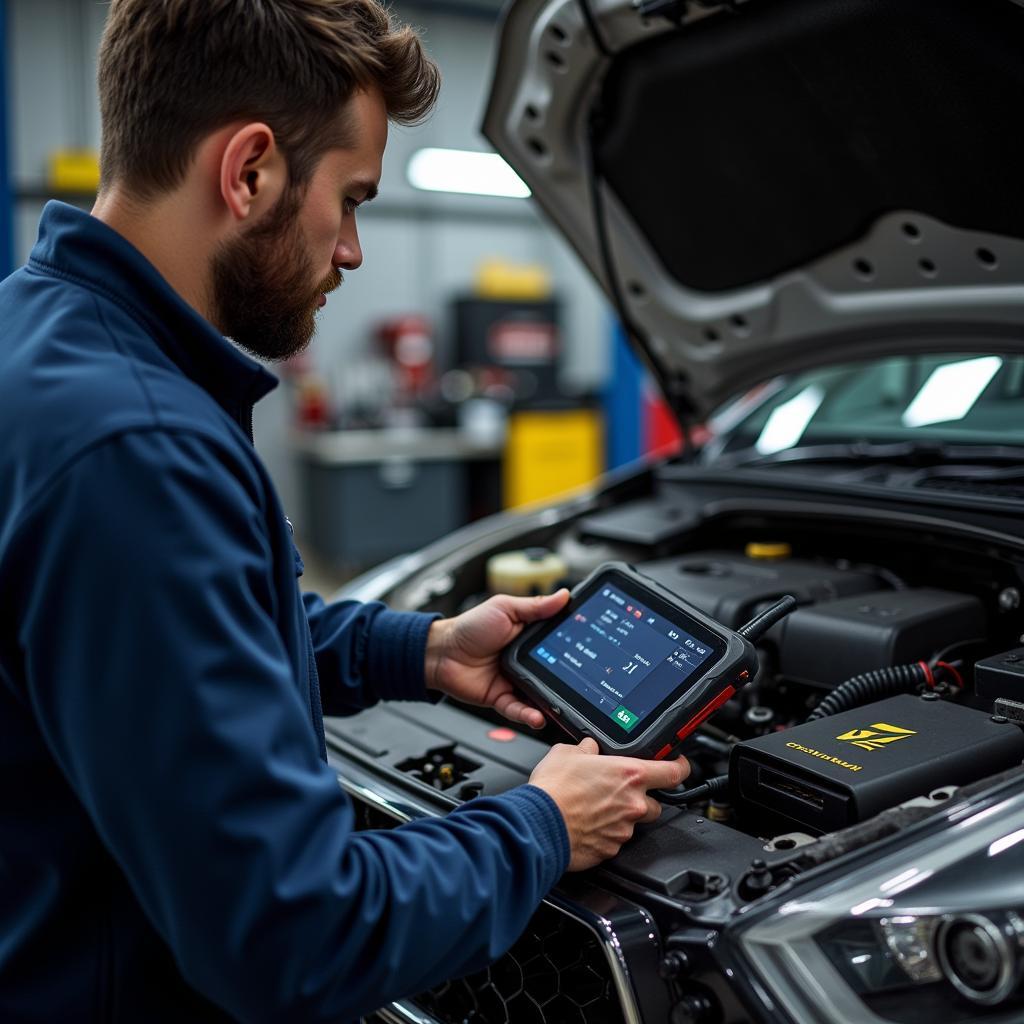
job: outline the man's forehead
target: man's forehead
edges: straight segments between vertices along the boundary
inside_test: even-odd
[[[354,135],[353,143],[358,146],[362,143],[383,148],[387,142],[389,127],[388,110],[383,94],[378,87],[371,87],[355,93],[348,101],[343,116],[347,122],[349,131]]]
[[[345,122],[343,134],[344,141],[340,147],[331,151],[330,155],[337,170],[345,176],[352,188],[360,185],[365,193],[376,192],[381,175],[381,165],[388,138],[389,124],[386,106],[378,88],[358,92],[350,99],[342,116]]]

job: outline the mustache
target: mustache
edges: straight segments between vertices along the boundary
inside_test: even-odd
[[[341,271],[337,268],[333,268],[331,272],[324,278],[316,292],[326,295],[338,289],[344,281],[344,277]]]

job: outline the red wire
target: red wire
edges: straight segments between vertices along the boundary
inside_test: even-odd
[[[924,661],[919,661],[918,664],[921,667],[925,674],[926,682],[929,688],[934,688],[936,682],[931,667]]]
[[[963,679],[959,671],[950,663],[943,661],[938,661],[935,666],[937,668],[942,668],[949,672],[953,677],[958,687],[963,688],[964,684]]]

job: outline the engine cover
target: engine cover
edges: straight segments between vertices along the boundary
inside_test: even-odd
[[[867,571],[840,568],[825,564],[792,558],[775,561],[750,558],[734,552],[709,551],[642,563],[637,569],[696,606],[718,621],[734,629],[749,621],[762,606],[790,593],[803,605],[877,591],[881,585],[880,579]]]

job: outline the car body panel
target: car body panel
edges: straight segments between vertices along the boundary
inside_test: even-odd
[[[519,0],[507,9],[484,133],[532,188],[535,198],[608,294],[680,415],[702,415],[747,386],[791,370],[894,353],[1024,350],[1024,209],[1008,169],[1020,165],[1024,137],[1014,127],[1024,100],[1024,65],[1009,58],[1024,45],[1024,9],[1012,0],[922,0],[896,5],[873,0],[750,0],[735,4],[690,4],[679,28],[664,18],[643,18],[630,0]],[[877,38],[879,54],[841,42],[855,31],[865,47]],[[959,89],[949,85],[986,72],[990,81]],[[975,53],[956,67],[955,54]]]

